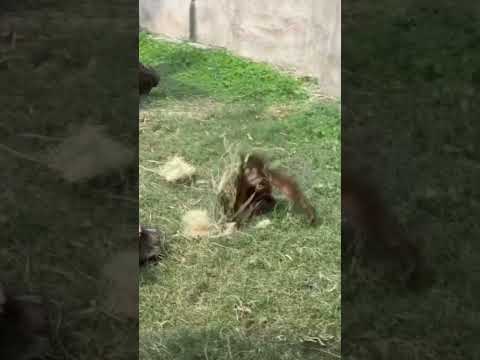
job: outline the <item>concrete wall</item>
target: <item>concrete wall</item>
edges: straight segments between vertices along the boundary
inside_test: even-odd
[[[196,0],[196,29],[198,42],[207,45],[224,47],[239,55],[249,58],[295,69],[300,74],[317,77],[325,94],[340,96],[341,86],[341,0]],[[140,26],[150,32],[178,39],[188,39],[190,31],[189,10],[191,0],[140,0]]]

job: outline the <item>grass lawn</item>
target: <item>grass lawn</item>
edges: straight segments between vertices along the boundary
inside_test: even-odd
[[[316,98],[311,93],[312,84],[295,79],[262,64],[253,63],[233,56],[223,51],[198,49],[184,44],[173,44],[140,34],[140,58],[143,63],[153,66],[161,75],[161,83],[140,104],[140,218],[142,223],[158,227],[167,233],[171,251],[166,260],[140,273],[140,355],[142,359],[331,359],[340,357],[340,110],[338,102]],[[273,221],[269,228],[257,229],[254,222],[233,236],[190,241],[181,235],[181,217],[188,210],[202,208],[212,211],[215,198],[210,181],[217,172],[226,144],[238,144],[248,150],[257,149],[268,154],[274,162],[290,169],[318,210],[321,223],[316,229],[308,227],[302,215],[285,206],[279,206],[269,218]],[[157,175],[144,170],[158,165],[174,155],[180,155],[197,168],[199,177],[193,185],[168,185]]]

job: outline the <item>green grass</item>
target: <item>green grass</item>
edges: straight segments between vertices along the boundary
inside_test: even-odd
[[[347,140],[368,157],[369,163],[378,164],[377,175],[384,185],[389,199],[405,223],[424,227],[416,234],[425,239],[429,257],[436,272],[436,283],[430,291],[420,294],[400,294],[366,279],[350,289],[352,274],[345,270],[342,292],[342,344],[346,359],[375,358],[381,354],[382,358],[437,359],[441,358],[458,359],[475,358],[479,352],[478,342],[473,335],[479,333],[478,316],[478,254],[480,249],[478,239],[478,181],[478,131],[473,130],[478,116],[471,116],[478,103],[477,74],[478,53],[472,49],[480,33],[472,24],[473,11],[465,1],[449,5],[432,2],[410,7],[403,2],[391,1],[376,6],[361,4],[348,8],[352,21],[342,21],[344,31],[355,35],[343,37],[344,76],[342,80],[348,85],[349,98],[346,108],[355,112],[342,118],[342,143]]]
[[[265,101],[273,101],[278,102],[284,100],[302,99],[306,97],[306,93],[300,82],[290,77],[280,74],[269,67],[232,56],[223,50],[205,50],[182,44],[168,44],[155,42],[149,35],[142,33],[140,37],[140,56],[144,62],[151,65],[165,67],[168,74],[162,86],[168,88],[170,92],[189,95],[195,93],[194,88],[202,95],[209,96],[225,101],[249,101],[261,99]],[[182,87],[171,86],[175,82]]]
[[[140,354],[142,359],[328,359],[340,357],[340,235],[339,225],[340,205],[340,120],[339,103],[323,102],[310,96],[306,84],[276,71],[268,66],[237,58],[223,51],[197,49],[184,44],[173,44],[140,34],[140,60],[160,72],[161,83],[141,104],[140,131],[140,165],[149,168],[178,153],[198,169],[198,180],[192,185],[169,185],[156,175],[140,169],[140,216],[143,223],[159,227],[167,233],[171,252],[160,265],[147,268],[140,277]],[[225,149],[223,144],[238,144],[244,149],[260,149],[278,164],[290,169],[318,210],[322,225],[310,228],[300,214],[285,206],[279,206],[270,217],[272,224],[264,229],[255,229],[254,223],[230,237],[190,240],[181,236],[181,218],[185,211],[197,208],[212,210],[215,199],[209,180],[215,176]]]

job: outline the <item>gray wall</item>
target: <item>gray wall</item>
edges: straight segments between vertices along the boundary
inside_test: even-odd
[[[227,48],[238,55],[294,69],[299,74],[317,77],[323,91],[329,95],[340,96],[341,88],[341,0],[196,0],[196,17],[197,41],[202,44]],[[189,16],[190,0],[140,0],[140,26],[153,33],[177,39],[189,39]]]

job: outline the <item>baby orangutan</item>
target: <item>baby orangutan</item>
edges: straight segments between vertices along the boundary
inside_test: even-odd
[[[234,212],[233,221],[247,220],[256,215],[260,215],[272,211],[276,203],[272,193],[273,188],[278,190],[282,193],[292,202],[304,211],[310,224],[316,223],[316,213],[314,208],[308,201],[295,180],[291,177],[277,170],[269,168],[265,160],[260,155],[252,154],[247,157],[242,155],[242,160],[236,186],[237,191],[233,210]]]

